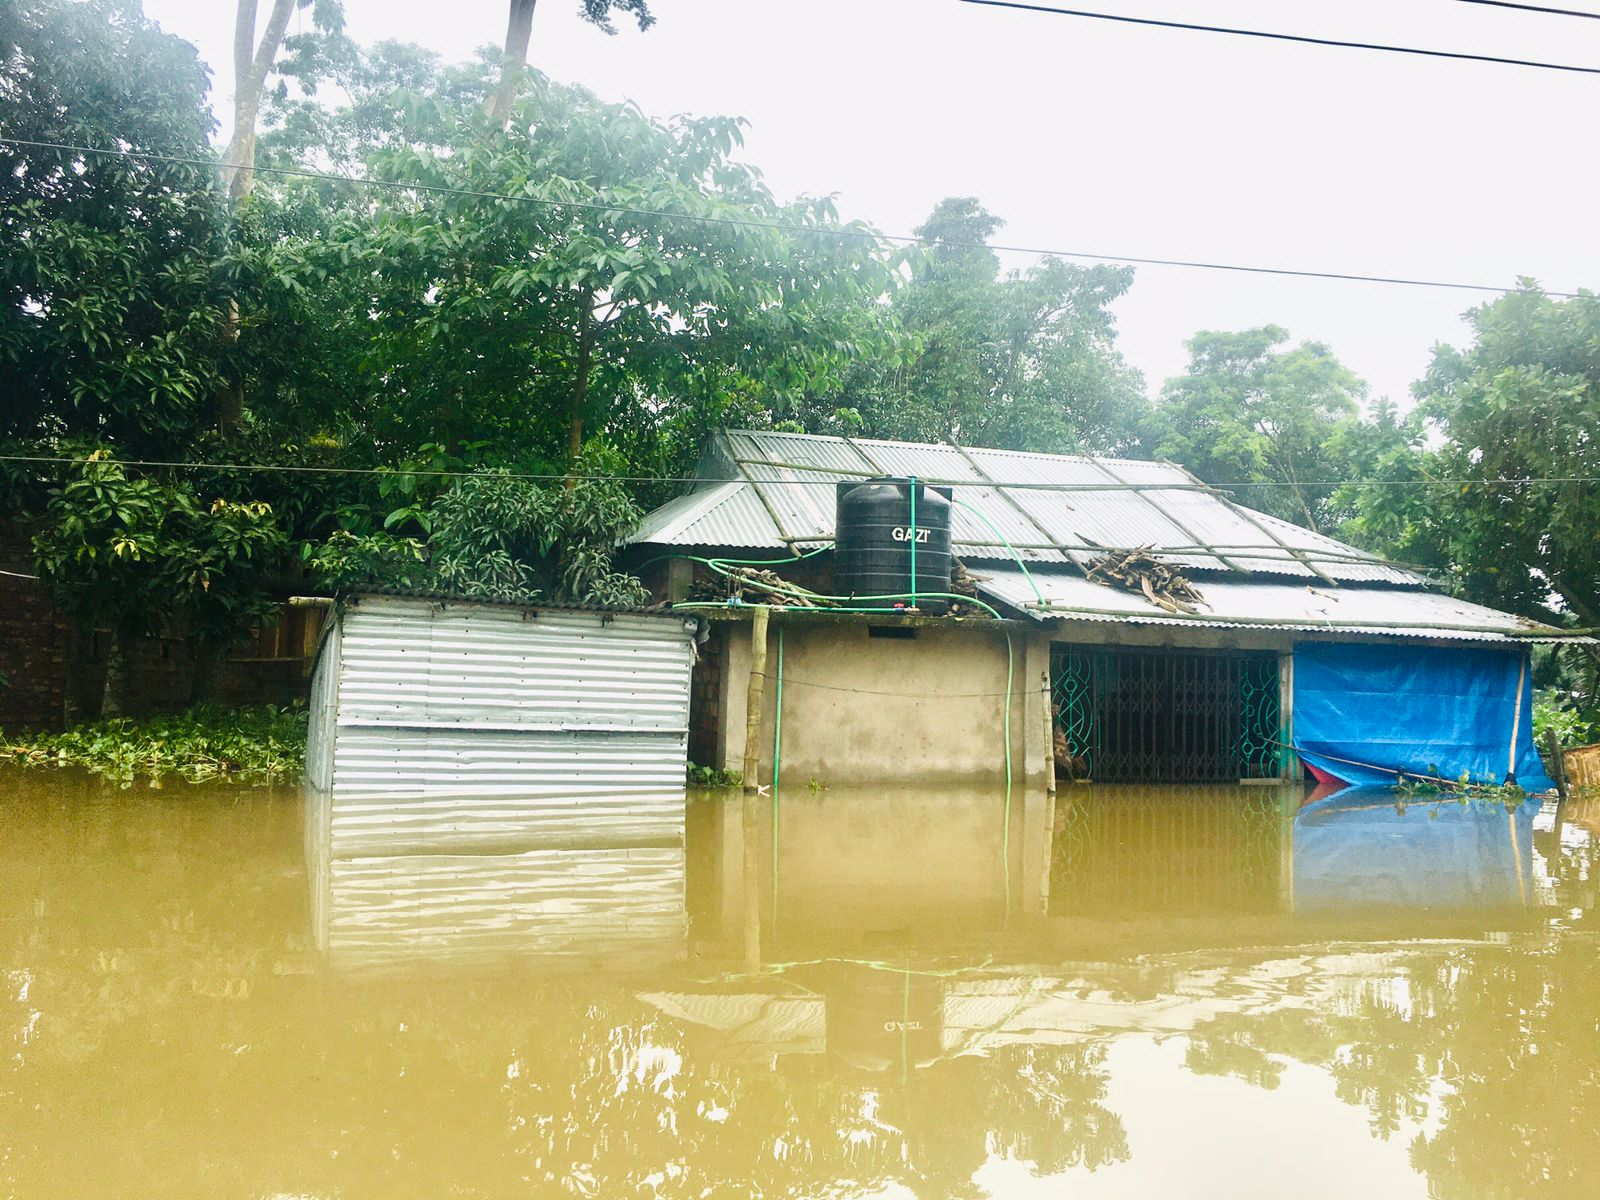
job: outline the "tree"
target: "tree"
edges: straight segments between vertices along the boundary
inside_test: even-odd
[[[479,442],[495,449],[485,464],[544,470],[572,463],[590,435],[603,435],[640,475],[686,465],[717,418],[730,410],[783,412],[812,391],[827,391],[858,352],[845,300],[879,293],[887,276],[875,241],[858,228],[840,229],[826,201],[778,205],[751,170],[730,158],[740,136],[738,121],[717,118],[660,123],[537,77],[516,126],[538,134],[492,131],[463,93],[414,95],[406,102],[418,116],[407,135],[373,154],[367,168],[380,178],[420,182],[439,191],[385,190],[334,219],[326,235],[300,242],[292,264],[278,248],[284,290],[311,294],[332,280],[343,302],[328,314],[326,349],[343,356],[336,374],[366,388],[349,406],[366,451],[396,464],[427,443],[462,458]]]
[[[534,13],[537,0],[510,0],[499,84],[491,96],[488,111],[490,120],[497,126],[503,126],[510,115],[512,106],[525,74]],[[634,16],[641,31],[648,29],[654,22],[647,0],[582,0],[580,11],[583,18],[608,33],[616,33],[609,17],[613,11],[629,13]]]
[[[340,592],[401,582],[407,587],[512,603],[595,604],[610,607],[640,606],[648,601],[648,593],[636,578],[611,569],[617,545],[642,515],[619,483],[602,478],[585,478],[569,487],[546,488],[500,471],[485,471],[461,479],[418,515],[429,530],[426,548],[416,540],[377,533],[359,536],[338,530],[317,553],[314,562],[327,584]]]
[[[46,523],[33,542],[36,567],[55,604],[73,623],[66,665],[69,718],[129,712],[132,680],[130,665],[134,639],[178,622],[196,638],[196,699],[204,699],[219,651],[266,608],[260,579],[284,544],[269,505],[260,502],[234,503],[220,498],[204,506],[191,487],[150,477],[134,477],[104,449],[93,451],[54,493],[46,511]],[[112,633],[102,704],[89,669],[89,641],[96,625],[104,623]]]
[[[170,159],[208,159],[211,119],[204,103],[206,73],[191,47],[145,21],[133,0],[30,0],[0,8],[0,135],[28,141],[94,147],[106,154],[0,144],[0,366],[9,394],[0,409],[0,436],[36,446],[73,437],[117,445],[124,454],[157,456],[208,423],[218,385],[222,292],[212,266],[224,243],[225,214],[203,168]]]
[[[1600,471],[1600,296],[1555,300],[1527,282],[1519,290],[1469,312],[1475,343],[1465,350],[1438,346],[1426,376],[1414,387],[1420,403],[1402,442],[1378,458],[1372,473],[1388,486],[1364,488],[1355,528],[1368,545],[1436,567],[1471,600],[1543,620],[1600,627],[1600,491],[1591,482]],[[1590,647],[1574,645],[1559,650],[1554,675],[1589,720],[1595,718],[1600,659]]]
[[[312,8],[314,26],[319,33],[337,37],[343,28],[342,0],[274,0],[258,41],[257,34],[259,0],[236,0],[235,27],[233,51],[234,78],[233,125],[229,144],[224,154],[224,179],[229,199],[236,201],[248,195],[253,187],[258,119],[268,76],[279,67],[279,53],[285,47],[288,25],[295,11]],[[314,86],[314,77],[304,68],[314,56],[307,53],[313,38],[301,38],[300,58],[291,72],[301,76],[302,83],[308,90]]]
[[[1286,350],[1289,332],[1274,325],[1238,332],[1200,332],[1188,342],[1191,360],[1186,375],[1168,381],[1150,419],[1148,441],[1156,455],[1182,464],[1206,482],[1223,488],[1253,485],[1242,489],[1242,498],[1253,507],[1316,530],[1337,523],[1340,515],[1331,504],[1337,482],[1347,477],[1346,449],[1352,428],[1358,425],[1366,386],[1321,343],[1307,342]]]
[[[1471,596],[1525,613],[1548,611],[1552,595],[1585,626],[1600,626],[1600,491],[1586,481],[1600,476],[1600,299],[1590,294],[1564,301],[1548,298],[1531,285],[1470,312],[1476,342],[1464,352],[1441,346],[1417,392],[1424,414],[1444,440],[1423,471],[1442,479],[1505,481],[1453,487],[1437,525],[1440,538]],[[1443,507],[1443,490],[1433,493]]]
[[[872,435],[923,440],[932,437],[975,445],[1057,452],[1116,452],[1132,446],[1145,405],[1141,380],[1114,347],[1115,326],[1108,307],[1132,284],[1131,270],[1111,267],[1080,268],[1055,260],[1002,276],[998,257],[983,244],[1003,224],[971,197],[942,200],[916,234],[930,244],[904,258],[905,283],[890,295],[887,310],[900,353],[881,354],[857,367],[839,400],[860,418],[860,430]]]

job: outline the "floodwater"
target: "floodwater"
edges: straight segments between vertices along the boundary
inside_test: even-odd
[[[1556,823],[1552,813],[1363,792],[1306,803],[1302,790],[1065,787],[1053,806],[1004,805],[993,796],[786,791],[761,890],[762,969],[742,968],[744,900],[731,881],[740,801],[700,795],[690,804],[687,956],[643,968],[598,960],[579,973],[525,960],[454,961],[438,938],[401,939],[383,966],[345,964],[314,947],[297,793],[209,786],[119,791],[71,775],[0,773],[0,1197],[1081,1197],[1592,1197],[1600,1193],[1600,953],[1594,913],[1600,851],[1581,818]]]

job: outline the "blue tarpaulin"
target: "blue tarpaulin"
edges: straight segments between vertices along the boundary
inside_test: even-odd
[[[1293,825],[1294,903],[1297,911],[1375,907],[1428,907],[1521,906],[1531,901],[1532,829],[1538,802],[1528,801],[1509,812],[1497,801],[1434,800],[1407,804],[1393,790],[1358,786],[1302,808]]]
[[[1301,643],[1294,650],[1293,697],[1293,742],[1302,759],[1322,773],[1353,783],[1393,783],[1398,772],[1486,783],[1503,783],[1510,772],[1525,790],[1536,791],[1553,787],[1534,748],[1532,733],[1532,690],[1526,649]]]

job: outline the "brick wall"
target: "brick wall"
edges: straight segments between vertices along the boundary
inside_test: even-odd
[[[60,727],[63,719],[68,625],[37,581],[27,577],[33,573],[29,532],[19,524],[0,525],[0,576],[0,731]],[[215,700],[227,705],[284,703],[307,694],[307,658],[312,649],[320,610],[284,609],[248,642],[235,649],[218,676]],[[153,636],[139,641],[132,662],[135,713],[175,711],[187,705],[193,674],[193,651],[184,639]],[[104,630],[95,633],[92,660],[93,677],[102,680],[111,636]]]
[[[699,647],[699,657],[693,669],[691,681],[688,747],[689,762],[708,767],[717,763],[717,744],[721,720],[720,703],[721,684],[727,631],[725,626],[712,626],[709,637]]]

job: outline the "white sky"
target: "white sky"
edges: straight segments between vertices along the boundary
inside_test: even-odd
[[[610,38],[577,18],[578,0],[540,0],[529,58],[537,68],[653,114],[734,114],[750,120],[744,158],[761,168],[778,196],[835,193],[843,216],[908,233],[944,195],[974,195],[1006,222],[1000,241],[1073,250],[1510,285],[1523,274],[1556,291],[1600,282],[1594,199],[1600,172],[1591,137],[1600,77],[1106,24],[936,0],[651,0],[658,24],[642,35],[623,17]],[[1200,329],[1238,329],[1275,321],[1299,339],[1322,339],[1379,394],[1404,402],[1434,343],[1467,341],[1460,313],[1479,300],[1467,293],[1143,267],[1117,311],[1123,351],[1154,388],[1186,363],[1182,341]],[[1078,7],[1164,18],[1600,66],[1600,22],[1441,0],[1084,0]],[[363,43],[389,37],[420,43],[452,60],[503,38],[507,0],[345,0],[349,33]],[[232,0],[144,0],[147,14],[196,44],[216,70],[214,103],[224,119],[231,94]],[[1555,6],[1600,9],[1600,0],[1564,0]]]

